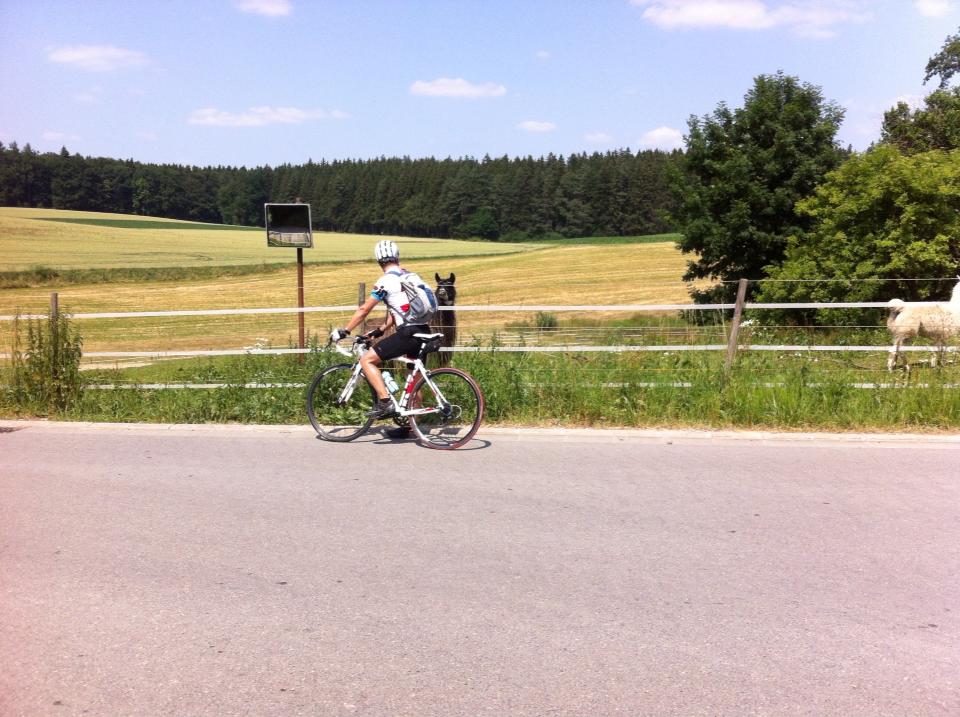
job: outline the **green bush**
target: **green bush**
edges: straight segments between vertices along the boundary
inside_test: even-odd
[[[539,311],[535,317],[535,324],[538,329],[545,330],[553,330],[557,329],[559,325],[558,320],[556,315],[550,312]]]
[[[39,413],[62,412],[79,402],[82,392],[82,381],[79,369],[82,350],[82,338],[77,330],[72,327],[69,317],[65,312],[45,319],[22,319],[18,314],[13,323],[10,381],[6,393],[16,409],[23,411]]]

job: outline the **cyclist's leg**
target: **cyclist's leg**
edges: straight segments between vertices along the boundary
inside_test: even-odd
[[[410,327],[400,326],[396,332],[379,343],[361,357],[360,364],[365,376],[377,395],[377,404],[369,414],[377,418],[386,418],[395,413],[395,404],[386,387],[379,367],[383,362],[410,352],[411,345],[418,346],[419,341],[411,336]]]
[[[377,396],[378,400],[383,400],[388,398],[388,394],[379,366],[383,361],[375,348],[366,351],[361,357],[359,361],[363,373],[371,387],[373,388]]]
[[[411,335],[421,327],[406,325],[399,326],[396,332],[385,338],[361,357],[360,362],[365,374],[377,393],[378,397],[385,398],[388,394],[381,376],[379,366],[384,362],[408,354],[416,354],[420,347],[420,341]],[[377,374],[375,378],[367,373],[368,368]],[[380,387],[375,383],[379,381]]]
[[[406,355],[411,358],[415,358],[421,350],[422,342],[413,336],[414,333],[421,333],[429,331],[429,327],[425,325],[404,325],[399,327],[396,333],[379,343],[375,348],[382,361]],[[387,437],[398,439],[407,438],[411,432],[409,421],[405,418],[393,417],[397,426],[386,431]]]

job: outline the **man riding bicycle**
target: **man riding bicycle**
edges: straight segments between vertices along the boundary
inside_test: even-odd
[[[377,402],[366,414],[377,419],[389,418],[396,415],[393,401],[390,397],[379,367],[385,361],[409,354],[418,354],[422,343],[412,334],[431,332],[428,323],[413,323],[408,320],[410,299],[404,290],[402,280],[412,276],[419,281],[415,274],[402,269],[399,262],[399,249],[393,240],[382,240],[375,246],[374,255],[383,273],[374,286],[370,296],[356,311],[345,327],[332,330],[330,337],[331,341],[337,342],[349,335],[352,330],[362,323],[379,302],[384,301],[388,310],[386,322],[379,328],[367,333],[374,338],[382,336],[386,330],[393,326],[398,327],[395,333],[364,353],[359,362],[365,377],[377,395]],[[408,425],[402,425],[387,432],[389,437],[406,437],[411,432]]]

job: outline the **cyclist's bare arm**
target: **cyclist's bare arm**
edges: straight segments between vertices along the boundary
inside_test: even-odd
[[[348,331],[352,331],[356,326],[360,325],[373,309],[380,301],[372,296],[367,298],[365,302],[361,305],[358,308],[345,327]]]
[[[387,311],[387,316],[386,320],[380,329],[385,332],[390,328],[394,326],[395,320],[393,314],[389,311]]]
[[[371,349],[365,352],[360,361],[363,372],[379,399],[387,398],[388,393],[378,367],[380,360],[376,352]],[[379,302],[379,300],[371,296],[359,307],[344,328],[349,332],[362,323]],[[385,329],[393,324],[393,316],[388,311],[388,317],[383,327]]]

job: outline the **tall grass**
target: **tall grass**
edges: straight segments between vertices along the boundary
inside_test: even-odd
[[[0,405],[5,404],[15,412],[44,415],[51,413],[63,413],[75,407],[80,401],[83,384],[79,368],[83,339],[72,325],[67,313],[59,313],[44,319],[23,319],[17,316],[12,323],[11,358],[8,381],[0,395]]]
[[[478,354],[465,356],[457,363],[475,375],[486,393],[489,417],[492,421],[565,425],[642,426],[755,427],[790,429],[866,429],[953,428],[960,426],[960,389],[950,387],[960,379],[956,370],[934,372],[913,383],[894,387],[891,377],[836,364],[811,363],[807,357],[755,356],[745,359],[728,373],[723,370],[722,357],[716,354],[654,355],[609,355]],[[875,388],[857,387],[870,382]]]
[[[627,427],[669,427],[858,430],[960,429],[960,389],[950,387],[960,382],[958,368],[915,372],[909,381],[880,372],[852,367],[824,356],[814,363],[809,357],[745,355],[729,374],[723,370],[722,355],[701,353],[657,354],[558,354],[494,352],[456,354],[453,364],[474,374],[486,394],[488,424]],[[296,357],[250,356],[170,362],[149,367],[97,372],[86,376],[87,382],[141,387],[84,391],[80,400],[57,413],[65,419],[191,423],[230,422],[305,424],[304,387],[244,388],[247,383],[307,383],[313,373],[326,365],[342,362],[343,356],[316,350],[301,364]],[[146,383],[224,383],[217,389],[154,389],[142,387]],[[865,381],[877,384],[874,388],[856,388]]]

